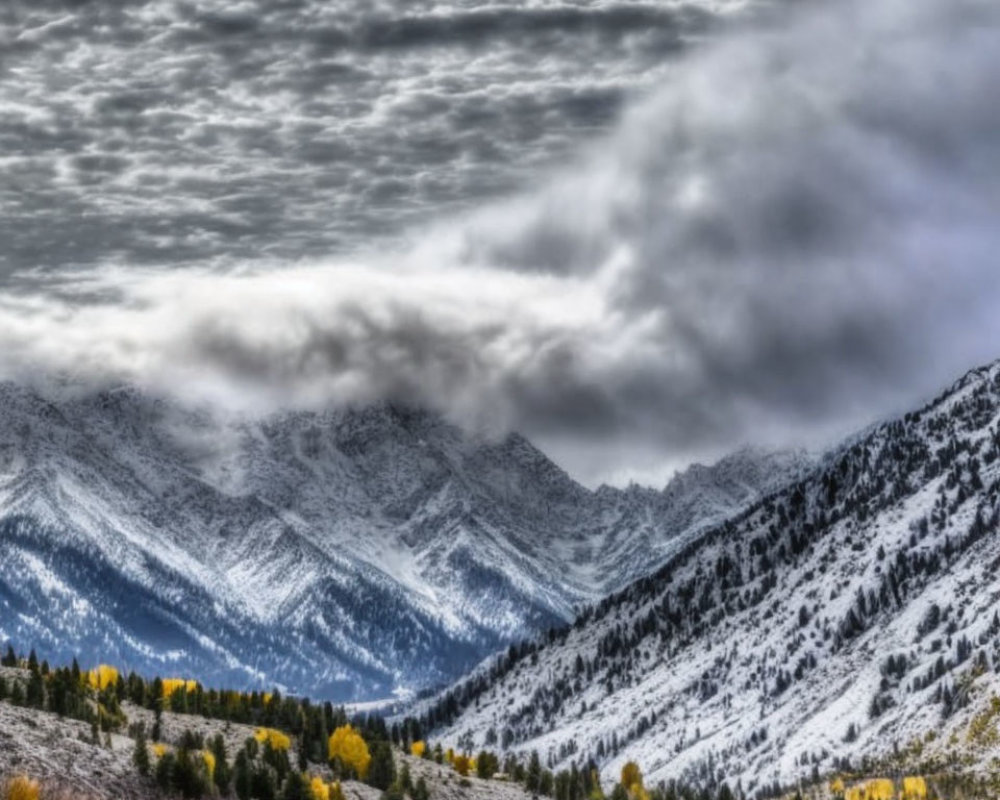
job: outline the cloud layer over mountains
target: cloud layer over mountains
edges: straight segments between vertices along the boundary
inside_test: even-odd
[[[1000,249],[1000,107],[993,100],[1000,63],[1000,10],[986,0],[880,0],[798,6],[683,48],[684,36],[712,28],[717,9],[624,3],[418,5],[322,20],[323,3],[237,4],[227,17],[206,17],[194,3],[123,4],[117,13],[86,4],[18,37],[0,93],[24,99],[7,109],[0,136],[21,142],[22,153],[6,161],[7,278],[0,306],[0,358],[7,374],[45,369],[80,378],[120,379],[251,409],[386,399],[428,405],[467,423],[516,428],[537,439],[585,480],[625,477],[717,452],[741,441],[812,440],[910,404],[970,366],[1000,355],[1000,289],[995,262]],[[43,54],[68,42],[77,58],[42,76]],[[583,131],[608,128],[613,130],[578,142],[572,164],[532,181],[532,171],[568,158]],[[152,46],[161,50],[156,76],[126,66]],[[95,24],[101,14],[121,14],[128,24]],[[621,106],[623,96],[642,89],[644,98]],[[101,82],[101,63],[116,72]]]

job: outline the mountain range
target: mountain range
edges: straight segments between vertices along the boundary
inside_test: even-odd
[[[654,569],[703,532],[803,473],[812,463],[803,454],[743,450],[711,467],[692,466],[661,491],[640,487],[587,489],[576,482],[519,434],[490,438],[466,432],[430,412],[389,406],[238,418],[192,409],[129,387],[54,395],[9,382],[0,384],[0,637],[63,659],[113,663],[139,672],[191,676],[210,684],[271,687],[344,702],[405,694],[452,682],[498,648],[572,621],[580,610]]]
[[[560,769],[592,760],[614,776],[628,759],[642,764],[650,783],[673,778],[713,788],[724,782],[750,796],[852,767],[898,775],[904,767],[928,775],[958,766],[979,774],[995,774],[996,722],[1000,701],[1000,362],[973,371],[925,407],[867,430],[827,453],[810,471],[680,546],[658,569],[583,611],[571,625],[515,647],[485,662],[466,679],[413,709],[438,736],[472,750],[484,746],[540,753],[544,763]]]

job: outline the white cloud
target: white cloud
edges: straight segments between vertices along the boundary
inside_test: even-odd
[[[256,260],[243,275],[186,269],[47,273],[0,303],[0,346],[8,373],[46,368],[84,378],[136,381],[151,388],[242,407],[362,403],[384,398],[428,405],[466,423],[516,427],[546,444],[587,480],[649,472],[747,440],[767,442],[821,436],[906,406],[995,352],[1000,282],[995,280],[1000,192],[1000,109],[992,100],[1000,67],[1000,10],[980,1],[883,0],[815,6],[749,35],[745,30],[695,52],[669,70],[661,88],[627,113],[617,130],[537,190],[415,233],[413,246],[403,253],[302,267]]]

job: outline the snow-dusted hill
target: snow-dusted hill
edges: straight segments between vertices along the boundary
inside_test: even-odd
[[[357,411],[288,414],[238,422],[183,408],[129,389],[51,400],[21,386],[0,383],[0,638],[39,648],[57,660],[72,656],[237,685],[276,683],[321,697],[364,699],[450,681],[500,646],[573,618],[576,609],[654,568],[692,535],[802,472],[805,462],[800,456],[743,452],[713,468],[693,468],[661,492],[641,488],[586,490],[517,434],[496,442],[465,434],[434,415],[384,406]]]
[[[709,783],[723,779],[748,791],[836,769],[839,759],[890,753],[896,744],[910,754],[977,743],[969,716],[985,707],[1000,681],[1000,362],[971,373],[929,406],[864,433],[831,453],[800,481],[752,505],[744,513],[692,540],[659,570],[588,610],[569,628],[484,663],[472,676],[418,709],[448,741],[538,751],[554,766],[592,758],[614,775],[625,759],[637,759],[652,779],[683,778]],[[914,738],[943,730],[948,734],[907,751]],[[971,765],[986,764],[996,751],[974,752]]]

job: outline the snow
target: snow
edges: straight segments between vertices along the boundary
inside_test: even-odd
[[[556,769],[593,756],[608,777],[617,774],[625,760],[637,760],[652,782],[671,778],[704,779],[706,768],[747,790],[777,779],[787,785],[818,770],[832,772],[837,758],[884,754],[934,730],[958,732],[1000,686],[1000,632],[991,626],[1000,602],[1000,538],[994,521],[984,537],[963,545],[978,510],[1000,518],[1000,460],[995,454],[1000,423],[1000,364],[973,372],[920,413],[873,428],[828,454],[803,481],[750,506],[729,525],[686,537],[691,544],[656,575],[609,599],[603,613],[591,614],[554,644],[542,643],[534,665],[528,658],[494,682],[453,721],[434,732],[452,745],[469,736],[479,747],[489,731],[514,733],[513,749],[526,753],[536,749]],[[947,540],[955,552],[936,572],[906,577],[900,604],[891,601],[866,620],[862,632],[838,642],[838,631],[862,590],[877,592],[896,557],[942,550]],[[720,591],[715,569],[721,554],[739,552],[743,579],[717,618],[689,633],[670,627],[656,609],[665,598],[688,617],[703,591]],[[818,522],[802,553],[777,555],[795,526],[781,522],[776,507],[792,508],[799,488],[814,522],[820,513],[836,521]],[[617,654],[601,656],[598,643],[616,631],[629,636],[653,610],[654,628]],[[947,715],[932,698],[938,690],[962,683],[970,685],[970,705]],[[829,501],[825,481],[841,464],[868,464],[837,499]],[[957,484],[946,467],[932,477],[924,470],[947,443],[959,443]],[[883,667],[890,654],[908,659],[902,680],[883,686]],[[793,672],[806,654],[817,660],[781,692],[775,687],[779,671]],[[933,603],[948,619],[922,638],[916,631]],[[758,566],[752,543],[768,541],[773,572]],[[914,687],[943,656],[946,670],[925,688]],[[853,497],[871,497],[866,515],[841,499],[849,490]],[[895,704],[873,718],[869,709],[876,694]],[[573,673],[578,655],[593,666],[591,680]],[[699,592],[686,602],[676,592],[691,579]],[[973,645],[969,658],[960,662],[956,650],[964,637]],[[932,520],[944,497],[949,513],[940,526]],[[759,602],[735,603],[755,589],[764,591]],[[970,463],[979,462],[982,488],[975,489]],[[906,489],[893,495],[895,475],[906,475]],[[920,519],[931,519],[926,537],[916,538]],[[415,704],[407,713],[424,713],[434,700]],[[487,675],[493,659],[486,660],[472,677]],[[857,740],[845,741],[850,724],[857,726]],[[988,666],[982,674],[972,668],[980,657]],[[805,605],[809,621],[801,627],[798,613]],[[972,761],[983,765],[990,754],[976,753]],[[774,586],[764,587],[764,575],[773,576]],[[614,736],[621,744],[617,750],[607,748]],[[910,460],[906,448],[925,455]],[[638,732],[637,722],[644,719],[649,729]],[[752,738],[766,729],[765,741]]]
[[[281,683],[296,691],[339,700],[364,700],[449,682],[498,647],[571,619],[577,609],[663,562],[680,543],[801,471],[806,461],[799,455],[752,454],[678,477],[664,492],[642,489],[588,491],[517,434],[498,441],[460,431],[432,414],[387,406],[252,418],[221,418],[122,387],[104,393],[51,398],[12,383],[0,386],[0,526],[0,612],[10,603],[27,606],[22,624],[4,631],[23,648],[41,641],[59,644],[61,653],[155,671],[169,650],[174,667],[210,682]]]

